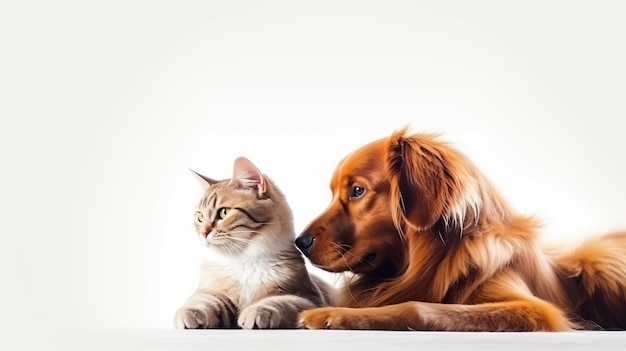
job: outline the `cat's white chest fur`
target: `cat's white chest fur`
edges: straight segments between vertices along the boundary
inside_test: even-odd
[[[275,287],[282,279],[275,266],[275,261],[263,256],[249,257],[231,257],[213,254],[205,259],[205,265],[203,269],[202,280],[201,286],[206,289],[214,291],[222,291],[232,297],[236,297],[238,301],[234,301],[241,309],[255,302],[262,297],[267,296],[269,290]]]

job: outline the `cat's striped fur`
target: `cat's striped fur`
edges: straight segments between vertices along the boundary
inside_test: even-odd
[[[328,286],[320,279],[308,274],[303,258],[293,244],[295,236],[291,211],[284,196],[271,180],[262,174],[251,162],[244,158],[237,158],[232,179],[216,181],[196,173],[208,186],[195,214],[195,228],[208,250],[203,264],[199,288],[175,314],[175,327],[192,329],[201,328],[296,328],[298,315],[303,309],[326,305],[328,301]]]

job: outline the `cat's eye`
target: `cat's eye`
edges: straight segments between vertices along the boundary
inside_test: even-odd
[[[365,188],[358,186],[353,186],[351,192],[350,199],[354,199],[362,197],[365,192]]]
[[[195,211],[194,218],[194,220],[198,223],[202,223],[203,215],[201,211]]]
[[[227,208],[220,208],[218,211],[218,217],[221,221],[222,220],[227,216],[229,209]]]

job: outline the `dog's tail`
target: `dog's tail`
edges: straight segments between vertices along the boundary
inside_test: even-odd
[[[566,291],[574,305],[576,310],[572,312],[587,321],[596,324],[604,329],[626,329],[626,230],[590,239],[572,251],[562,255],[556,258],[556,264],[563,275]]]

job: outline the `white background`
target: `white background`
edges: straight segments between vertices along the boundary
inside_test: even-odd
[[[436,132],[468,154],[518,210],[544,220],[546,242],[574,243],[587,236],[626,226],[625,186],[626,8],[623,1],[195,1],[164,1],[48,2],[9,1],[0,4],[0,211],[1,329],[13,333],[35,327],[71,329],[170,328],[174,311],[195,287],[201,254],[191,222],[191,213],[202,192],[187,167],[216,178],[230,177],[234,157],[245,155],[279,184],[291,203],[298,232],[325,207],[330,199],[329,179],[337,162],[351,150],[409,124],[413,131]]]

